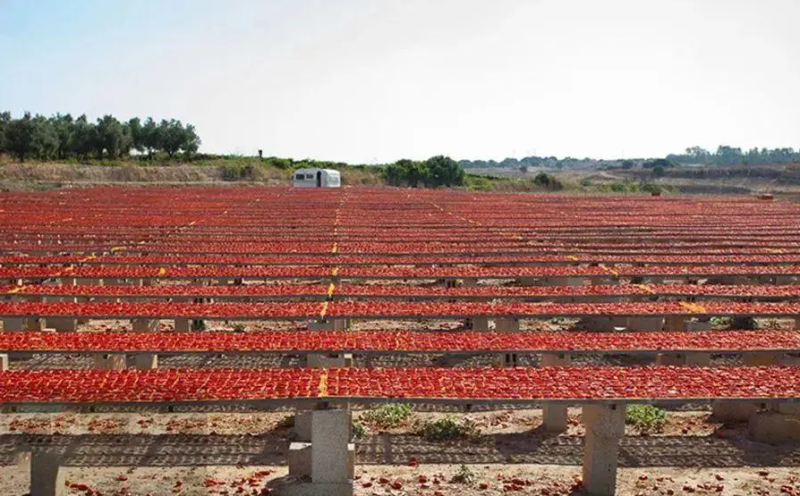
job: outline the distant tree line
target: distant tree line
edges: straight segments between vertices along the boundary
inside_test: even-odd
[[[744,152],[740,147],[718,146],[716,152],[711,152],[700,147],[691,147],[686,149],[684,154],[668,154],[667,159],[680,163],[689,163],[726,166],[739,165],[762,165],[777,164],[800,163],[800,150],[795,150],[791,147],[770,149],[766,148],[753,148]]]
[[[670,154],[665,159],[675,164],[694,164],[728,166],[735,165],[758,165],[800,163],[800,149],[796,150],[790,147],[770,149],[766,148],[755,148],[745,151],[739,148],[722,145],[714,152],[698,147],[687,148],[683,154]],[[596,167],[621,167],[625,169],[631,169],[637,164],[647,164],[653,161],[643,158],[621,159],[600,159],[567,157],[560,159],[553,156],[546,157],[531,156],[520,158],[507,158],[501,161],[489,160],[459,160],[459,165],[466,169],[483,168],[512,168],[519,169],[524,173],[533,167],[557,169],[562,169]]]
[[[1,112],[0,117],[0,153],[10,154],[21,161],[31,158],[41,160],[64,160],[72,158],[83,160],[93,157],[101,160],[122,158],[130,155],[133,150],[152,159],[155,153],[163,152],[171,159],[179,153],[188,158],[196,153],[201,143],[194,126],[174,119],[157,121],[150,117],[142,121],[138,116],[123,123],[110,114],[91,122],[84,114],[74,119],[70,114],[47,117],[40,115],[33,116],[27,112],[22,117],[12,118],[10,112]]]
[[[466,174],[462,167],[454,160],[449,157],[439,155],[423,161],[417,161],[402,159],[385,167],[383,171],[384,180],[390,185],[399,186],[421,187],[458,186],[464,185],[466,181]]]

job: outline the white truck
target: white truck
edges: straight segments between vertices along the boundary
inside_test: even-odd
[[[292,183],[294,187],[336,188],[341,187],[341,179],[340,172],[332,169],[309,168],[305,169],[299,169],[294,172]]]

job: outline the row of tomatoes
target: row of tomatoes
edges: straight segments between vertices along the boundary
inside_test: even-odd
[[[337,297],[403,297],[419,299],[471,298],[490,299],[517,298],[598,297],[645,297],[658,296],[677,297],[800,298],[800,285],[720,285],[664,284],[641,285],[633,284],[608,285],[552,286],[461,286],[457,287],[402,285],[373,285],[337,284],[334,293]],[[204,286],[200,285],[151,285],[147,286],[82,284],[78,285],[0,285],[0,294],[14,294],[20,296],[100,296],[164,298],[173,297],[207,297],[219,299],[247,297],[327,297],[330,291],[330,284],[298,284],[286,282],[267,284],[227,285]]]
[[[0,266],[0,279],[45,278],[64,276],[83,278],[162,278],[170,279],[213,278],[287,279],[306,278],[326,278],[337,274],[341,278],[386,278],[401,279],[554,277],[637,277],[656,276],[661,277],[710,276],[752,276],[775,275],[800,276],[800,265],[738,265],[620,266],[611,267],[599,266],[497,266],[493,267],[471,266],[440,266],[436,267],[390,266],[345,266],[338,269],[336,274],[331,274],[331,268],[323,266],[295,265],[277,266],[255,266],[243,267],[214,265],[196,266],[160,267],[152,265],[72,266],[67,267],[51,266],[25,266],[18,267]]]
[[[634,316],[639,315],[719,315],[789,316],[800,315],[800,303],[704,302],[700,305],[681,302],[560,303],[492,302],[449,302],[441,301],[411,302],[375,300],[363,301],[248,303],[185,303],[150,301],[100,302],[81,303],[57,302],[48,303],[20,301],[0,302],[0,316],[7,317],[39,316],[43,317],[66,316],[93,318],[174,318],[247,319],[251,320],[329,317],[378,318],[394,317],[403,318],[465,318],[476,316],[535,318],[563,316],[604,315]]]
[[[747,255],[626,255],[580,254],[576,255],[519,253],[515,254],[462,254],[458,255],[430,254],[411,255],[331,253],[332,244],[326,254],[274,254],[270,255],[204,254],[170,254],[130,255],[124,254],[89,256],[72,254],[50,255],[10,255],[0,254],[0,265],[78,264],[93,265],[233,265],[241,266],[282,265],[405,265],[431,264],[435,265],[474,264],[478,265],[507,264],[519,265],[526,264],[644,264],[665,265],[728,264],[800,264],[800,254],[764,255],[759,254]]]
[[[0,373],[0,404],[28,402],[120,402],[237,401],[319,397],[323,395],[333,398],[458,399],[482,399],[502,401],[525,400],[678,400],[720,398],[752,399],[800,397],[800,367],[687,368],[683,367],[593,367],[497,368],[461,368],[313,369],[167,369],[146,371],[51,370],[13,371]]]
[[[584,352],[667,351],[707,350],[714,351],[733,351],[800,350],[800,333],[792,331],[764,331],[668,332],[627,332],[601,333],[579,332],[525,333],[374,331],[265,331],[243,333],[219,332],[191,333],[174,332],[92,333],[76,332],[56,333],[48,332],[0,333],[0,350],[9,351],[98,352],[126,352],[147,351],[170,352],[274,352],[309,351],[344,352],[355,351],[394,352],[495,352],[504,351],[527,352],[563,351]]]

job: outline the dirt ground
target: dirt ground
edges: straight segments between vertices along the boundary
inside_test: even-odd
[[[192,495],[281,494],[281,489],[296,482],[288,477],[285,456],[293,432],[285,419],[292,413],[288,411],[233,413],[81,413],[64,412],[3,414],[0,429],[0,495],[23,495],[28,491],[29,477],[27,457],[12,455],[21,443],[62,450],[67,495]],[[362,420],[363,409],[354,410],[354,422],[366,424],[366,433],[357,440],[356,495],[497,495],[509,493],[548,495],[583,494],[580,482],[583,434],[579,409],[569,409],[569,432],[555,436],[541,431],[541,410],[531,409],[460,412],[416,411],[397,428],[384,430]],[[619,495],[655,494],[790,495],[800,492],[800,443],[772,446],[748,440],[746,425],[723,425],[713,420],[708,412],[669,412],[663,432],[644,434],[629,426],[620,450]],[[465,441],[428,441],[415,434],[414,424],[447,415],[473,420],[481,434]]]

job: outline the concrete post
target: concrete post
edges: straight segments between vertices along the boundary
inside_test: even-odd
[[[0,372],[9,370],[9,364],[8,355],[6,354],[0,354]]]
[[[74,318],[48,318],[46,323],[48,328],[51,328],[58,332],[73,332],[77,331],[78,323],[78,319]]]
[[[583,467],[583,482],[588,494],[592,496],[614,496],[616,492],[616,475],[618,462],[619,442],[624,435],[625,415],[625,405],[590,405],[583,407],[583,420],[586,425],[585,448]]]
[[[27,319],[26,327],[25,331],[38,332],[45,330],[45,319],[36,317],[32,317]]]
[[[35,450],[31,453],[30,462],[30,496],[61,496],[66,494],[65,478],[63,473],[60,470],[61,456],[57,453]]]
[[[8,318],[3,320],[3,331],[12,332],[16,332],[25,330],[27,323],[27,319],[21,318]]]
[[[680,353],[663,353],[658,355],[656,363],[659,365],[665,365],[681,366],[687,364],[686,354]],[[668,315],[665,319],[664,330],[667,332],[683,332],[686,319],[684,316],[676,315]]]
[[[157,354],[138,353],[134,355],[134,363],[136,369],[158,369],[158,363]],[[133,332],[157,332],[159,329],[159,319],[133,319],[132,322]]]
[[[94,367],[101,370],[124,370],[126,367],[126,356],[123,354],[113,354],[101,355],[99,354],[94,357]]]
[[[476,332],[489,332],[489,321],[488,317],[482,316],[472,317],[472,330]]]
[[[312,470],[311,477],[313,483],[349,484],[348,455],[348,445],[350,440],[351,414],[348,410],[315,410],[312,415]]]
[[[180,332],[190,332],[191,328],[190,321],[189,319],[175,319],[174,323],[175,331]]]
[[[741,422],[749,420],[759,409],[759,405],[749,402],[727,401],[729,402],[714,402],[712,405],[712,412],[715,419],[725,422]],[[778,353],[750,353],[743,355],[742,361],[745,366],[768,366],[780,364],[782,354]]]
[[[545,431],[552,432],[564,432],[568,429],[567,422],[568,418],[567,411],[567,405],[557,404],[545,403],[542,410],[543,418],[543,427]],[[558,354],[548,353],[542,355],[541,365],[545,367],[555,367],[568,366],[570,363],[570,355],[566,354]]]
[[[310,442],[291,442],[288,456],[289,474],[297,478],[311,478],[311,484],[302,484],[298,495],[341,496],[353,495],[352,480],[354,476],[355,456],[355,445],[349,441],[352,435],[350,412],[345,410],[324,410],[309,411],[305,415],[311,431]],[[290,495],[296,494],[289,491]]]
[[[138,353],[134,355],[134,360],[135,368],[141,370],[152,370],[158,368],[158,354]]]
[[[632,317],[628,319],[628,331],[637,331],[658,332],[663,330],[664,326],[664,317]]]

